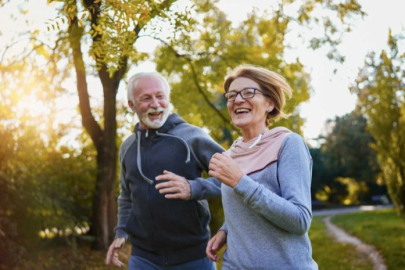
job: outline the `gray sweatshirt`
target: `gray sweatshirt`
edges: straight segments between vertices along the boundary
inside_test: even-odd
[[[312,258],[312,250],[310,241],[307,234],[312,218],[310,189],[312,169],[312,160],[305,142],[298,134],[292,133],[285,138],[279,152],[278,161],[271,164],[262,170],[249,175],[244,175],[234,189],[222,184],[221,191],[225,217],[225,224],[221,229],[227,230],[227,248],[223,257],[222,269],[257,269],[294,270],[319,269],[316,263]]]

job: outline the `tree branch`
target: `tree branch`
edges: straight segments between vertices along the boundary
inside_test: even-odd
[[[241,135],[240,131],[232,124],[231,123],[230,119],[229,119],[221,113],[209,99],[205,92],[204,91],[201,87],[199,83],[198,77],[195,70],[193,62],[190,55],[178,53],[173,47],[165,41],[157,37],[148,36],[155,39],[161,42],[167,46],[175,55],[178,58],[184,58],[189,64],[193,76],[193,80],[198,91],[210,107],[220,118],[224,123],[227,126],[233,130],[234,130],[240,135]],[[205,55],[208,53],[201,53]]]

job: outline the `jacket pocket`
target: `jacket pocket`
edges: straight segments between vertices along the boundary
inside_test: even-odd
[[[146,224],[142,224],[135,216],[134,212],[131,212],[131,215],[125,226],[126,231],[131,238],[131,242],[132,242],[138,246],[143,248],[147,248],[150,247],[152,239],[151,235],[147,228],[146,229]]]

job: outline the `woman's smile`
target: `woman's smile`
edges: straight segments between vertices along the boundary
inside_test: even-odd
[[[254,96],[250,98],[244,99],[239,93],[233,101],[228,101],[228,110],[231,116],[233,122],[237,127],[241,128],[244,139],[249,139],[250,136],[256,137],[265,130],[268,110],[271,105],[271,99],[258,92],[256,92]],[[254,81],[248,78],[243,77],[239,77],[232,82],[229,88],[229,92],[233,91],[237,92],[243,89],[255,88],[260,90],[260,86]]]

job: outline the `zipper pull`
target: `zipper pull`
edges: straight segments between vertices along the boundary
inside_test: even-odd
[[[145,136],[147,139],[148,135],[148,128],[146,131],[146,136]]]

